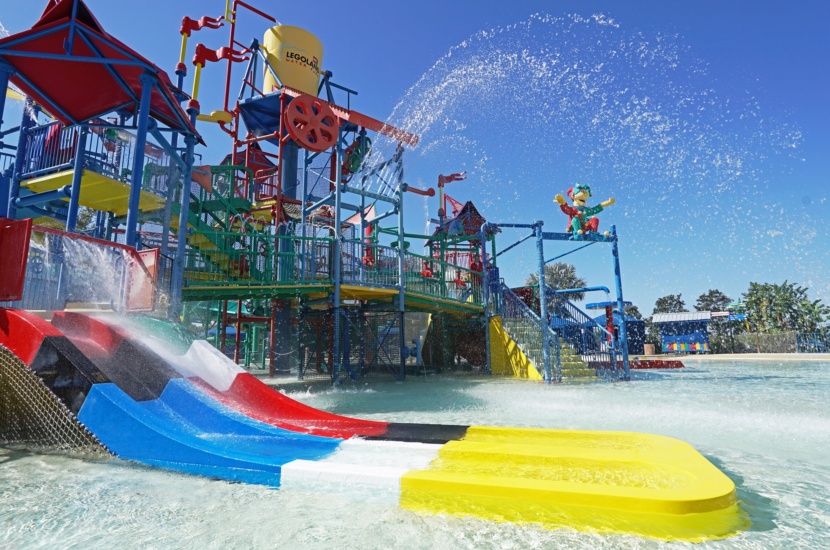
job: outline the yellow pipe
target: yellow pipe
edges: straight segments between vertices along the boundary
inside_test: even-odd
[[[186,47],[188,35],[183,33],[182,36],[182,42],[180,54],[180,63],[185,63]]]
[[[226,0],[226,7],[225,18],[228,23],[233,24],[235,23],[235,20],[231,17],[236,14],[234,13],[236,12],[231,11],[231,0]]]
[[[197,100],[201,73],[202,65],[197,63],[195,72],[194,77],[192,97],[193,101]]]
[[[25,95],[9,87],[6,91],[6,97],[10,98],[11,99],[23,101],[26,97]]]

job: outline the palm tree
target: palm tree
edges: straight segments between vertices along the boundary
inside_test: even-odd
[[[578,276],[574,266],[570,264],[561,262],[550,264],[545,264],[544,269],[545,283],[555,290],[559,290],[575,288],[584,288],[587,284],[586,280]],[[538,273],[532,273],[527,276],[525,283],[526,286],[538,286]],[[567,299],[574,301],[580,301],[584,299],[586,293],[575,293],[567,295]]]

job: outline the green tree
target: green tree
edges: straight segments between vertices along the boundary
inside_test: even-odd
[[[734,351],[733,339],[732,337],[735,331],[740,329],[740,324],[734,321],[730,322],[726,317],[718,317],[712,319],[708,327],[710,349],[715,353],[723,353],[729,351]],[[700,311],[720,312],[727,311],[727,305],[732,302],[732,299],[718,289],[711,289],[699,296],[695,304],[695,310]]]
[[[636,305],[632,304],[624,307],[624,312],[627,317],[631,317],[640,320],[644,318]]]
[[[546,264],[544,268],[545,283],[555,290],[575,288],[581,288],[587,286],[587,281],[577,275],[575,267],[570,264],[561,262],[550,264]],[[538,273],[530,273],[525,280],[525,285],[530,286],[538,286]],[[580,301],[584,299],[585,293],[574,293],[566,296],[567,299],[574,301]]]
[[[727,305],[732,302],[732,299],[718,289],[711,289],[698,297],[694,307],[696,311],[704,311],[721,312],[727,310]]]
[[[660,313],[671,313],[688,312],[688,309],[686,309],[685,302],[682,298],[682,294],[675,295],[671,294],[670,295],[664,296],[657,299],[653,310],[653,314]]]
[[[812,301],[808,298],[807,289],[785,280],[783,284],[775,284],[750,282],[748,291],[742,295],[746,310],[747,321],[750,331],[762,333],[773,333],[790,331],[813,332],[830,317],[830,308],[819,300]]]

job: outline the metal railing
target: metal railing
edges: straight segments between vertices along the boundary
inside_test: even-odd
[[[189,247],[186,253],[185,286],[207,286],[233,283],[250,286],[284,284],[331,284],[333,280],[332,262],[333,238],[320,236],[276,235],[269,230],[244,232],[236,231],[202,230],[192,232],[189,238]],[[481,273],[407,252],[404,261],[404,284],[407,291],[459,302],[481,304]],[[341,244],[341,283],[392,288],[400,288],[399,251],[394,247],[357,241],[346,241]]]
[[[544,377],[544,357],[542,331],[546,329],[545,325],[537,314],[517,295],[508,287],[502,283],[499,289],[502,307],[502,326],[508,333],[538,370]],[[562,380],[561,347],[558,334],[548,328],[549,361],[551,381],[559,382]]]
[[[807,333],[799,332],[795,335],[797,353],[830,353],[830,333],[822,332]]]
[[[478,305],[482,305],[482,273],[463,266],[454,264],[423,256],[407,251],[405,257],[405,282],[407,290],[428,295],[455,301],[472,303]]]
[[[341,244],[341,279],[343,283],[390,287],[396,287],[400,284],[399,272],[399,261],[400,257],[397,249],[389,246],[351,241],[347,241]]]
[[[19,171],[24,180],[55,172],[73,169],[81,130],[77,126],[67,127],[58,121],[25,130],[25,154]],[[125,130],[112,127],[102,120],[91,126],[85,138],[84,157],[84,168],[124,183],[131,184],[135,150],[135,135]],[[144,149],[144,164],[141,189],[162,196],[166,196],[173,172],[170,158],[162,148],[148,141]]]
[[[549,318],[548,325],[561,339],[563,343],[569,346],[589,364],[591,368],[605,371],[609,373],[615,373],[622,358],[619,348],[619,342],[608,330],[574,304],[566,299],[549,286],[545,285],[546,305]]]
[[[15,159],[15,155],[8,153],[0,152],[0,176],[3,176],[8,169],[14,164]]]
[[[190,235],[190,246],[185,255],[185,286],[220,285],[231,283],[252,286],[282,284],[331,283],[331,238],[276,235],[266,232],[200,231]]]

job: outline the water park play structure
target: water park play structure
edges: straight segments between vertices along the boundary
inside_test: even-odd
[[[21,125],[0,132],[18,136],[16,145],[2,148],[0,249],[6,262],[0,281],[0,325],[3,439],[96,449],[150,465],[212,477],[293,488],[373,487],[408,509],[681,540],[721,539],[747,526],[731,481],[687,444],[666,437],[628,433],[408,424],[356,420],[316,410],[285,397],[237,365],[261,359],[271,375],[339,381],[457,369],[459,360],[486,373],[551,381],[630,377],[625,322],[614,327],[613,310],[624,310],[616,231],[562,232],[544,232],[542,223],[488,223],[471,202],[462,204],[445,195],[445,187],[465,173],[438,176],[438,215],[432,235],[409,234],[404,227],[405,193],[434,197],[435,189],[416,189],[405,182],[402,158],[419,137],[350,108],[355,92],[332,81],[332,72],[322,70],[322,44],[306,30],[278,25],[245,45],[235,37],[238,17],[256,17],[275,25],[277,20],[240,0],[228,1],[223,17],[183,20],[176,85],[162,70],[105,31],[82,0],[51,1],[33,28],[0,40],[0,89],[12,83],[26,99]],[[544,284],[544,264],[597,243],[610,245],[615,272],[616,300],[604,286],[576,290],[606,292],[610,324],[604,326],[565,298],[572,289],[554,290]],[[499,276],[498,257],[534,238],[540,283],[533,289],[510,289]],[[231,138],[230,154],[219,165],[195,165],[199,123],[217,125]],[[204,116],[198,101],[201,74],[218,61],[227,63],[224,105]],[[227,26],[229,44],[216,50],[195,46],[192,94],[184,93],[188,38]],[[384,467],[356,463],[348,449],[370,447],[375,456],[391,456]],[[546,260],[545,240],[580,245]],[[496,236],[516,229],[527,234],[499,250]],[[81,208],[95,216],[88,235],[78,233]],[[229,94],[235,68],[243,75],[237,98]],[[213,345],[189,332],[197,325]],[[65,229],[31,224],[57,220]],[[381,141],[390,146],[388,158],[380,158]],[[96,82],[97,94],[87,95],[88,82]]]

